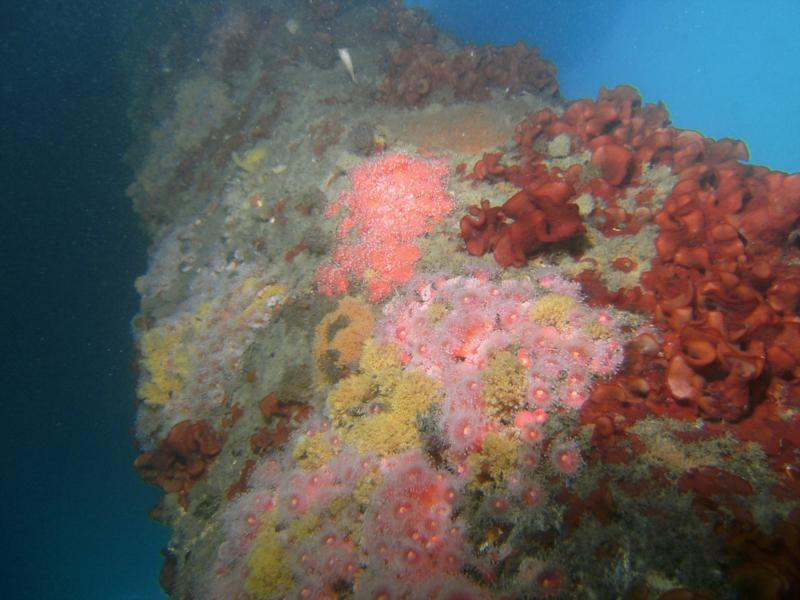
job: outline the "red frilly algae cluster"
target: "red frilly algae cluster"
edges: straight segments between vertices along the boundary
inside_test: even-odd
[[[646,282],[659,310],[656,317],[669,328],[669,364],[666,381],[672,397],[696,405],[705,416],[736,421],[746,416],[767,391],[774,378],[790,381],[797,377],[800,346],[796,309],[800,292],[800,271],[797,266],[784,264],[784,241],[800,214],[800,177],[746,168],[736,162],[714,164],[708,161],[680,172],[680,180],[655,218],[661,229],[656,245],[659,258]]]
[[[559,180],[541,182],[538,178],[512,197],[500,207],[491,207],[485,199],[479,207],[470,207],[469,215],[462,218],[460,224],[461,235],[470,254],[480,256],[491,250],[498,264],[503,267],[513,266],[521,267],[526,264],[529,256],[544,244],[562,241],[584,232],[584,227],[581,221],[578,206],[570,201],[574,198],[575,191],[569,183]],[[513,220],[508,224],[507,219]]]
[[[568,134],[574,150],[588,149],[601,177],[576,184],[580,193],[587,191],[613,206],[620,225],[650,211],[643,193],[639,216],[618,209],[616,201],[627,185],[633,185],[644,166],[667,165],[680,179],[652,220],[660,229],[655,245],[657,256],[650,271],[643,276],[639,288],[617,292],[617,303],[649,313],[665,330],[664,349],[668,357],[667,388],[674,400],[695,406],[701,415],[735,421],[747,416],[775,376],[787,383],[797,377],[800,354],[796,309],[800,293],[800,269],[786,261],[798,252],[785,241],[800,217],[800,175],[788,175],[742,164],[748,153],[741,142],[727,139],[713,141],[693,132],[668,127],[669,118],[662,105],[644,105],[634,89],[624,86],[600,93],[597,101],[582,100],[571,103],[560,117],[548,109],[534,113],[518,125],[515,138],[523,161],[509,168],[499,164],[500,155],[486,155],[476,165],[472,175],[478,179],[503,178],[524,188],[501,207],[473,207],[460,224],[468,252],[478,255],[492,249],[499,264],[518,266],[545,240],[538,230],[517,225],[521,217],[541,211],[536,222],[552,222],[546,233],[560,240],[583,230],[576,211],[564,209],[575,192],[569,182],[579,181],[580,173],[548,170],[538,163],[537,141]],[[546,207],[560,206],[566,214],[548,221]],[[614,267],[627,272],[634,267],[625,258],[614,261]],[[518,220],[508,226],[504,220],[507,215]]]
[[[524,89],[531,90],[546,96],[556,96],[558,92],[558,83],[555,77],[555,68],[552,63],[541,58],[536,48],[529,49],[524,43],[520,42],[515,45],[498,48],[490,46],[467,46],[452,56],[447,55],[432,44],[417,43],[407,47],[398,48],[391,55],[389,72],[380,89],[385,100],[391,103],[413,106],[422,102],[433,92],[442,88],[449,88],[458,99],[484,100],[490,98],[490,88],[501,88],[507,93],[516,93]]]
[[[184,507],[188,507],[188,493],[197,481],[204,477],[209,466],[222,449],[222,441],[207,421],[194,421],[186,420],[176,424],[155,450],[141,454],[135,461],[134,466],[145,481],[160,486],[165,493],[177,493],[180,502]]]
[[[585,100],[570,104],[560,118],[547,109],[531,115],[517,127],[517,141],[534,156],[536,143],[567,132],[575,150],[592,150],[591,164],[599,169],[600,179],[586,181],[580,186],[613,206],[627,186],[635,186],[640,172],[657,164],[668,166],[678,179],[662,206],[649,207],[651,195],[639,193],[637,210],[651,210],[658,229],[651,269],[643,274],[638,285],[609,293],[599,285],[596,273],[587,271],[578,276],[592,300],[638,311],[652,318],[663,334],[660,341],[649,335],[640,336],[629,344],[625,372],[597,388],[583,418],[597,422],[596,440],[601,446],[623,432],[634,420],[653,413],[685,419],[701,416],[709,421],[707,436],[732,431],[740,440],[760,442],[781,480],[772,490],[778,497],[797,496],[798,460],[794,450],[800,446],[800,390],[797,383],[800,372],[800,323],[796,312],[800,298],[800,257],[791,237],[800,217],[800,177],[741,163],[748,155],[742,142],[726,139],[712,141],[697,133],[668,127],[668,116],[662,106],[644,105],[633,89],[624,87],[601,92],[596,102]],[[709,470],[695,472],[692,489],[717,489],[721,478]],[[634,216],[623,212],[617,222],[632,221]],[[715,420],[731,423],[726,427],[712,425]],[[605,415],[618,415],[607,422]]]

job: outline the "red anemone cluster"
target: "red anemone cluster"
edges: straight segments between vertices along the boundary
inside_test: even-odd
[[[491,207],[484,199],[480,207],[474,206],[469,209],[470,214],[463,217],[460,223],[461,237],[465,240],[467,251],[473,255],[480,256],[492,250],[496,261],[503,267],[511,266],[520,267],[526,264],[528,256],[543,244],[557,242],[585,232],[579,213],[578,206],[571,201],[574,197],[575,191],[572,185],[560,179],[542,182],[535,181],[514,195],[500,207]]]
[[[634,88],[622,85],[610,90],[602,88],[596,101],[585,99],[570,103],[560,118],[550,109],[541,110],[527,117],[516,128],[515,141],[522,150],[532,152],[535,143],[539,138],[552,139],[562,133],[571,136],[573,150],[587,149],[592,152],[591,164],[598,169],[605,183],[613,187],[622,187],[631,182],[640,172],[643,164],[666,164],[676,173],[699,163],[717,164],[732,160],[748,160],[748,153],[742,141],[725,138],[715,141],[704,137],[697,132],[669,127],[669,114],[662,104],[643,104],[640,96]]]
[[[289,438],[291,434],[311,412],[311,407],[307,404],[283,402],[274,391],[263,397],[259,404],[260,411],[267,424],[254,432],[250,438],[250,446],[252,451],[257,454],[262,454],[271,449],[282,446]]]
[[[167,493],[178,492],[179,501],[185,509],[188,505],[188,493],[196,482],[204,477],[209,466],[222,449],[222,442],[217,434],[207,421],[195,421],[185,420],[174,425],[168,434],[154,451],[142,453],[134,462],[134,466],[146,482],[159,486]]]
[[[378,12],[374,29],[379,32],[396,34],[402,38],[404,42],[429,44],[434,42],[438,33],[431,23],[429,14],[418,8],[407,8],[401,0],[389,0]]]
[[[644,161],[661,162],[664,143],[662,137],[672,130],[667,128],[669,117],[664,105],[642,105],[641,98],[634,88],[627,86],[620,86],[612,90],[601,89],[596,102],[586,99],[570,103],[560,118],[552,110],[547,109],[534,113],[517,125],[514,141],[523,149],[532,149],[534,144],[540,137],[552,139],[561,134],[567,134],[572,138],[573,150],[588,149],[592,151],[591,164],[599,169],[602,177],[608,185],[616,187],[626,184],[637,174],[639,165]]]
[[[750,168],[730,160],[715,164],[708,160],[680,172],[680,180],[654,219],[661,229],[655,245],[659,258],[642,282],[654,297],[657,320],[666,326],[665,347],[669,362],[665,383],[673,398],[696,405],[704,416],[737,421],[749,413],[753,405],[766,391],[773,377],[796,379],[800,374],[800,322],[796,310],[800,294],[800,268],[784,264],[785,242],[792,227],[800,218],[800,175],[788,176],[761,168]]]
[[[449,57],[433,45],[417,43],[394,51],[390,59],[389,72],[380,89],[383,99],[389,103],[413,106],[425,100],[432,91],[444,88],[450,88],[456,97],[462,99],[481,100],[488,99],[490,88],[499,88],[513,94],[525,89],[547,96],[556,96],[559,91],[554,64],[540,57],[537,48],[528,48],[524,43],[520,42],[513,46],[496,47],[490,46],[468,46]]]
[[[517,126],[515,140],[529,164],[515,167],[499,166],[499,155],[485,155],[472,172],[475,178],[501,177],[513,182],[521,174],[541,167],[536,142],[568,134],[574,150],[589,149],[602,181],[593,180],[580,187],[609,202],[637,177],[646,163],[668,165],[680,179],[653,220],[660,227],[652,270],[642,276],[640,289],[620,291],[616,302],[651,313],[664,330],[665,389],[673,399],[707,418],[736,421],[748,415],[776,377],[790,383],[800,377],[800,321],[796,311],[800,294],[800,267],[787,265],[787,256],[798,251],[785,242],[800,218],[800,174],[788,175],[740,163],[749,157],[743,143],[732,139],[710,140],[696,132],[668,128],[669,118],[663,105],[643,105],[635,89],[623,85],[614,90],[601,90],[597,101],[581,100],[571,103],[560,117],[547,108],[529,116]],[[481,249],[474,230],[483,226],[485,240],[494,240],[502,230],[494,224],[503,216],[503,208],[470,209],[478,223],[465,216],[461,231],[471,253]],[[638,203],[642,209],[651,196],[644,195]],[[516,264],[507,258],[499,264]]]

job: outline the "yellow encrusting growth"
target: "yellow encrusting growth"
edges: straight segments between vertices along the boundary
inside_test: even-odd
[[[255,292],[253,299],[248,306],[246,306],[239,317],[240,321],[250,322],[257,313],[264,313],[269,309],[274,302],[274,298],[286,293],[289,287],[281,283],[268,284],[255,291],[262,284],[257,278],[251,277],[244,280],[237,293],[243,294],[245,293],[250,294]]]
[[[506,421],[513,418],[516,413],[524,404],[527,375],[524,367],[519,359],[509,351],[505,350],[492,354],[482,375],[483,387],[483,398],[488,414],[497,420]]]
[[[528,314],[530,319],[542,325],[555,327],[558,329],[564,329],[570,324],[569,319],[570,315],[578,308],[578,304],[576,300],[570,296],[555,293],[545,295],[534,304],[529,310]]]
[[[371,341],[367,341],[364,346],[363,354],[362,354],[359,365],[362,372],[389,372],[398,374],[402,368],[402,364],[398,356],[396,347],[391,345],[380,345],[376,344]]]
[[[357,540],[362,539],[363,533],[363,521],[364,509],[361,505],[366,503],[361,502],[355,494],[347,494],[334,497],[328,504],[324,512],[323,523],[351,540]]]
[[[583,326],[583,330],[593,339],[604,339],[610,337],[613,332],[613,329],[607,325],[596,320],[587,323]]]
[[[316,369],[316,377],[319,384],[326,385],[334,382],[336,378],[332,376],[332,371],[344,373],[348,369],[357,365],[366,341],[372,333],[375,320],[371,306],[362,300],[352,297],[344,297],[335,310],[324,316],[315,331],[314,353]]]
[[[253,599],[265,599],[290,592],[295,587],[288,558],[278,538],[274,517],[268,513],[264,520],[248,559],[249,573],[245,581],[245,590]]]
[[[510,432],[488,432],[485,438],[480,452],[471,454],[467,459],[471,481],[469,486],[488,488],[506,481],[513,471],[518,468],[518,462],[520,443]]]
[[[195,373],[198,369],[202,369],[204,358],[207,354],[209,343],[236,332],[262,326],[269,320],[274,306],[279,303],[288,288],[283,284],[267,284],[254,277],[249,277],[222,297],[210,302],[199,304],[193,313],[184,313],[173,322],[145,331],[139,342],[144,375],[138,389],[138,395],[148,405],[163,406],[169,403],[172,398],[181,394],[185,397],[191,394],[191,384],[197,384]]]
[[[335,428],[342,436],[346,442],[355,446],[362,452],[375,452],[381,455],[390,455],[419,447],[421,442],[417,429],[417,416],[425,413],[442,398],[438,384],[420,372],[403,370],[393,347],[367,344],[359,366],[359,372],[351,375],[338,383],[328,396],[328,409]]]
[[[233,152],[232,157],[235,164],[240,168],[249,173],[254,173],[266,157],[266,148],[262,146],[248,150],[242,157],[235,152]]]
[[[299,467],[306,471],[312,471],[321,467],[331,459],[335,453],[334,448],[329,444],[326,436],[320,432],[304,434],[297,442],[292,450],[292,457],[296,460]]]
[[[355,375],[346,378],[338,383],[336,387],[328,396],[328,405],[329,413],[336,426],[348,420],[349,416],[361,408],[365,401],[375,394],[371,378],[364,376]]]
[[[304,540],[316,534],[320,529],[322,525],[322,516],[318,513],[313,513],[299,518],[292,519],[288,524],[286,530],[290,543],[296,543]]]
[[[429,306],[426,315],[431,324],[434,325],[447,315],[452,309],[445,301],[434,301]]]
[[[181,391],[189,374],[189,357],[184,345],[184,336],[189,326],[183,322],[180,327],[164,326],[149,330],[142,337],[140,341],[141,365],[148,376],[139,386],[138,395],[146,403],[152,405],[165,405],[173,395]]]
[[[353,491],[353,499],[360,504],[367,505],[372,497],[373,492],[375,491],[382,481],[381,474],[377,470],[366,474],[366,475],[359,479]]]

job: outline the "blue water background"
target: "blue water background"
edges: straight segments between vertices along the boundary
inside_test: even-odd
[[[0,227],[0,334],[2,345],[0,376],[0,477],[1,597],[11,600],[148,600],[164,597],[158,588],[159,550],[167,541],[167,531],[148,519],[146,512],[158,496],[141,483],[131,466],[136,453],[127,430],[133,421],[135,380],[129,323],[138,305],[132,281],[145,269],[145,243],[124,192],[133,175],[122,161],[129,139],[125,91],[114,62],[115,50],[110,28],[111,11],[126,3],[87,0],[64,2],[3,2],[0,11],[2,81],[0,88],[0,176],[2,187],[2,223]]]
[[[438,25],[469,43],[509,44],[521,39],[539,47],[543,56],[555,62],[563,96],[569,99],[595,97],[600,86],[634,83],[647,101],[665,101],[675,127],[695,129],[713,138],[728,137],[743,139],[751,152],[751,162],[790,172],[800,171],[800,3],[796,0],[690,0],[552,0],[548,1],[420,0],[412,3],[429,9]]]

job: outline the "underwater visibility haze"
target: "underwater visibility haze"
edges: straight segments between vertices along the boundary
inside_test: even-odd
[[[2,164],[7,213],[3,240],[3,477],[4,597],[19,599],[185,600],[610,598],[671,600],[800,598],[800,156],[795,2],[523,2],[343,0],[80,2],[40,2],[3,9]]]

